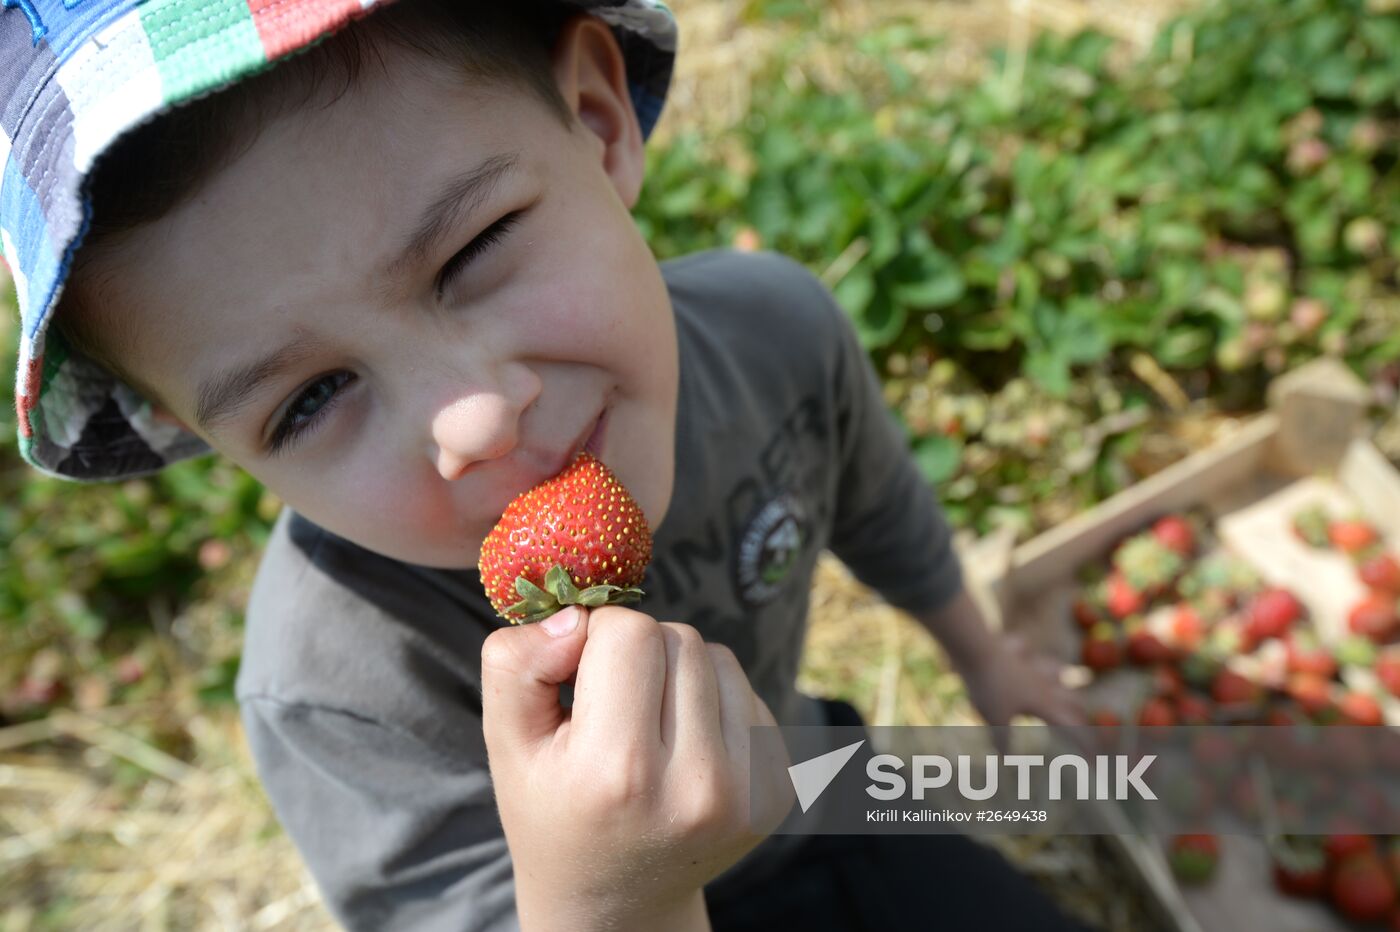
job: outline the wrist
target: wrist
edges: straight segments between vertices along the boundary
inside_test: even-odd
[[[980,611],[967,591],[963,590],[937,611],[919,616],[919,621],[940,643],[955,668],[965,677],[978,672],[993,662],[1000,652],[999,635],[988,627]]]
[[[657,929],[679,932],[712,932],[702,890],[697,890],[678,900],[664,903],[644,902],[630,902],[619,908],[589,905],[576,898],[558,897],[534,897],[517,893],[517,910],[522,932],[653,932]]]

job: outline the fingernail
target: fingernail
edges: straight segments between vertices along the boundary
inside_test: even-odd
[[[565,637],[572,633],[577,627],[582,611],[576,606],[568,606],[540,622],[540,626],[552,637]]]

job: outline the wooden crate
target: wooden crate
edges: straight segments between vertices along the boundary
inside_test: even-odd
[[[1222,542],[1247,558],[1270,583],[1287,586],[1307,605],[1321,636],[1330,643],[1344,634],[1346,612],[1362,594],[1351,563],[1344,556],[1311,550],[1290,532],[1291,516],[1303,503],[1354,500],[1385,535],[1393,551],[1400,549],[1400,475],[1364,435],[1368,392],[1340,363],[1323,360],[1288,374],[1272,386],[1269,411],[1245,423],[1229,437],[1155,475],[1065,523],[1013,549],[1004,539],[982,541],[968,554],[967,576],[990,620],[1049,654],[1075,664],[1080,636],[1071,619],[1071,606],[1079,588],[1075,574],[1084,563],[1104,560],[1116,543],[1167,512],[1199,508],[1209,515]],[[1165,923],[1182,932],[1267,929],[1271,932],[1309,932],[1349,928],[1336,913],[1321,904],[1284,899],[1272,890],[1267,852],[1258,838],[1222,836],[1222,869],[1208,886],[1184,890],[1175,883],[1157,839],[1124,833],[1114,839],[1161,910]],[[1095,680],[1088,690],[1091,703],[1124,711],[1142,695],[1142,675],[1123,670]],[[1400,723],[1400,703],[1386,707],[1392,724]]]

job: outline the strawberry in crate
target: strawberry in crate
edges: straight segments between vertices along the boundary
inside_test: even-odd
[[[1382,546],[1380,534],[1372,524],[1359,516],[1332,520],[1328,526],[1328,538],[1333,547],[1358,559],[1364,559],[1378,552]]]
[[[1234,612],[1247,600],[1262,589],[1262,583],[1257,573],[1242,559],[1226,551],[1208,555],[1195,563],[1183,576],[1178,586],[1181,596],[1189,602],[1207,625],[1213,624]]]
[[[1112,555],[1112,571],[1109,577],[1110,597],[1127,593],[1131,593],[1141,604],[1135,611],[1115,614],[1121,617],[1141,611],[1146,604],[1163,596],[1171,590],[1187,566],[1187,558],[1149,531],[1132,536],[1122,543]]]

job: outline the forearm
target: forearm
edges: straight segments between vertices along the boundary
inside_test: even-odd
[[[937,639],[948,654],[955,667],[962,673],[978,668],[994,652],[997,645],[997,634],[989,628],[982,613],[965,587],[936,611],[914,614],[919,623]]]

